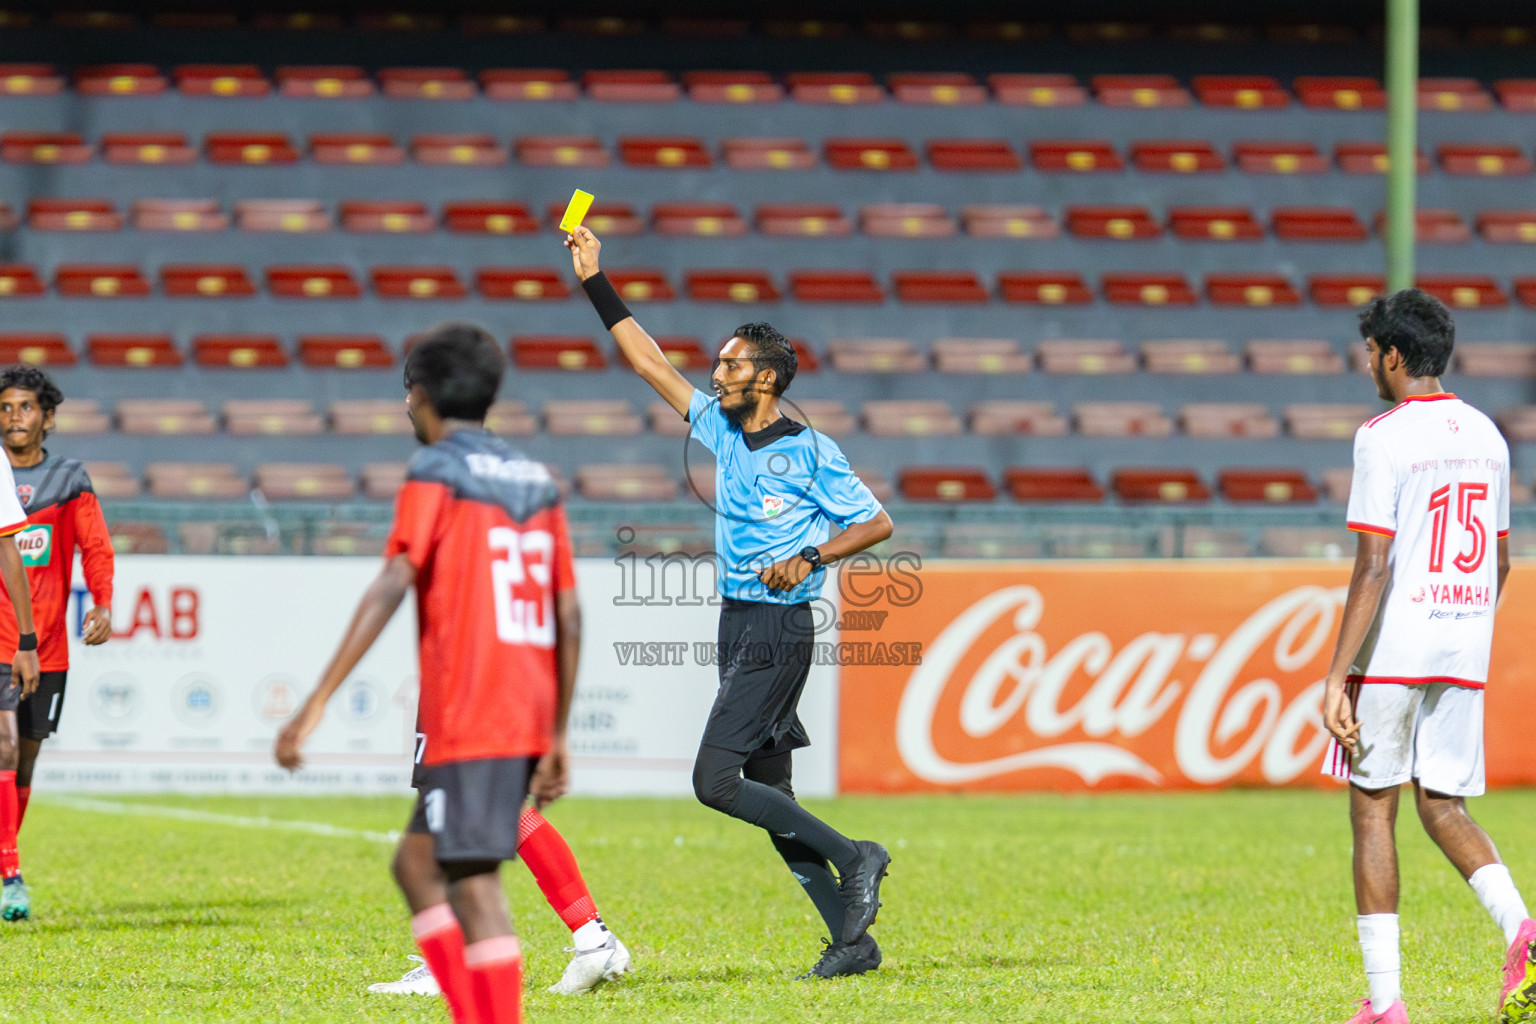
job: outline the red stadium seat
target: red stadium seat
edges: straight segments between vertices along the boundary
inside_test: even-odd
[[[1074,76],[1067,74],[1034,74],[1001,73],[990,75],[987,80],[999,104],[1041,107],[1077,107],[1087,102],[1088,90],[1077,82]]]
[[[107,133],[102,136],[102,148],[103,158],[107,163],[153,165],[175,165],[193,163],[197,158],[197,152],[182,133],[157,132],[153,133]]]
[[[1328,160],[1320,154],[1316,146],[1308,142],[1250,142],[1236,142],[1233,147],[1235,163],[1241,172],[1253,174],[1310,174],[1325,173],[1329,168]]]
[[[1371,142],[1339,142],[1335,148],[1335,156],[1340,167],[1345,173],[1362,174],[1386,174],[1390,162],[1384,144]],[[1428,174],[1431,167],[1428,159],[1421,150],[1416,152],[1416,168],[1418,174]]]
[[[1139,502],[1191,503],[1208,501],[1212,494],[1194,470],[1182,468],[1156,469],[1139,468],[1114,470],[1110,487],[1123,502]]]
[[[1224,170],[1226,166],[1224,159],[1210,142],[1202,140],[1160,140],[1135,142],[1130,146],[1133,165],[1140,171],[1158,173],[1185,173],[1212,172]]]
[[[103,434],[113,431],[113,421],[111,416],[102,410],[96,400],[71,399],[55,413],[54,429],[61,434]],[[89,468],[94,464],[87,464],[98,493],[101,497],[116,497],[131,496],[137,493],[137,487],[130,493],[111,493],[99,485],[94,468]]]
[[[507,152],[492,136],[483,134],[424,134],[415,136],[411,139],[411,151],[414,159],[421,164],[435,166],[500,166],[507,162]]]
[[[608,363],[602,349],[588,336],[518,336],[511,340],[511,351],[513,362],[519,369],[536,370],[593,371],[607,369]]]
[[[781,295],[768,273],[761,270],[736,269],[732,270],[690,270],[685,273],[685,287],[690,299],[697,301],[768,302],[780,301]]]
[[[205,150],[208,161],[215,164],[282,165],[296,163],[300,158],[300,154],[286,135],[277,133],[227,132],[214,132],[205,137]]]
[[[1246,207],[1176,207],[1169,210],[1170,228],[1177,237],[1188,240],[1203,240],[1221,241],[1262,239],[1265,233],[1263,227]]]
[[[1248,437],[1262,439],[1271,439],[1279,435],[1279,424],[1269,413],[1267,408],[1261,403],[1231,402],[1186,403],[1179,411],[1179,422],[1184,432],[1191,437],[1208,438]]]
[[[743,104],[776,103],[784,99],[785,91],[767,72],[753,71],[692,71],[682,74],[683,84],[693,102]]]
[[[795,72],[787,75],[786,80],[791,98],[799,103],[851,105],[882,103],[887,95],[870,74],[862,72]]]
[[[1148,372],[1182,374],[1228,374],[1240,371],[1241,365],[1237,356],[1231,352],[1225,341],[1202,339],[1169,339],[1143,342],[1140,348]]]
[[[1222,469],[1218,473],[1218,488],[1223,498],[1232,502],[1295,503],[1309,503],[1318,500],[1318,493],[1301,469],[1233,469]]]
[[[1379,411],[1368,404],[1326,404],[1302,403],[1285,406],[1284,415],[1287,432],[1300,439],[1324,440],[1344,440],[1352,437],[1359,426]]]
[[[376,92],[374,84],[362,67],[347,65],[316,65],[312,66],[279,66],[275,71],[279,92],[286,97],[333,99],[344,98],[364,98]]]
[[[998,274],[999,293],[1004,301],[1051,305],[1078,305],[1091,303],[1094,296],[1079,273],[1067,271],[1005,271]]]
[[[1536,112],[1536,79],[1502,79],[1492,83],[1501,103],[1507,110],[1527,113]]]
[[[988,301],[988,291],[974,272],[966,270],[930,271],[895,271],[892,275],[892,283],[898,300],[904,302],[979,303]]]
[[[314,299],[353,299],[361,297],[361,287],[348,267],[331,265],[279,265],[266,268],[266,280],[268,291],[276,297]]]
[[[387,67],[379,70],[377,78],[386,97],[403,99],[466,100],[474,98],[478,91],[475,83],[462,69],[442,67]]]
[[[627,203],[599,203],[593,204],[583,222],[591,230],[600,235],[633,235],[645,233],[646,227],[644,219]],[[557,229],[566,207],[565,201],[548,205],[546,220],[552,228]]]
[[[10,163],[63,164],[88,163],[93,157],[93,150],[78,133],[58,132],[13,132],[0,134],[0,158]]]
[[[1032,356],[1020,351],[1020,343],[1014,339],[963,338],[941,338],[935,340],[932,347],[935,368],[941,372],[972,374],[980,373],[1017,375],[1027,373],[1032,369]]]
[[[375,335],[330,335],[318,334],[299,337],[299,357],[304,366],[315,368],[367,369],[391,367],[394,363],[393,352]]]
[[[1194,305],[1197,297],[1181,274],[1123,273],[1104,273],[1101,278],[1105,299],[1112,304],[1156,306],[1171,305]]]
[[[1065,226],[1070,233],[1085,238],[1128,240],[1160,237],[1163,229],[1143,206],[1067,206],[1065,213]]]
[[[0,203],[0,231],[9,231],[15,229],[18,225],[19,221],[15,212],[8,203]]]
[[[482,91],[488,99],[504,101],[548,101],[553,100],[570,101],[578,98],[579,92],[577,85],[564,70],[531,68],[498,68],[484,70],[478,76]]]
[[[172,200],[141,199],[134,202],[129,215],[132,223],[137,230],[162,231],[221,231],[229,226],[229,218],[220,208],[217,199],[194,199]]]
[[[1031,205],[1003,205],[978,204],[962,206],[961,213],[965,231],[975,237],[991,238],[1048,239],[1058,237],[1060,229],[1054,219],[1040,207]]]
[[[917,105],[941,105],[945,106],[964,105],[973,106],[985,104],[989,97],[987,88],[979,84],[973,75],[961,72],[914,72],[910,73],[894,73],[887,76],[887,85],[898,102]]]
[[[956,223],[945,208],[936,204],[916,203],[882,203],[865,206],[860,209],[860,225],[863,232],[872,236],[920,238],[949,237],[956,233]]]
[[[0,332],[0,363],[11,364],[22,363],[41,366],[47,365],[64,366],[76,365],[77,358],[64,335],[50,332]]]
[[[816,156],[804,140],[796,138],[730,138],[722,141],[723,158],[727,166],[736,170],[796,170],[810,168],[816,164]]]
[[[861,411],[866,431],[874,437],[907,437],[954,436],[962,433],[962,423],[947,402],[935,400],[881,400],[864,402]]]
[[[167,264],[161,268],[161,283],[164,294],[169,297],[222,298],[250,297],[255,294],[255,287],[243,267],[238,265],[190,264],[174,265]]]
[[[1314,303],[1323,306],[1339,306],[1356,307],[1363,306],[1376,296],[1385,294],[1386,285],[1384,276],[1367,274],[1315,274],[1308,278],[1309,295]]]
[[[1019,435],[1036,436],[1064,436],[1069,430],[1068,421],[1058,413],[1052,401],[994,401],[973,402],[968,411],[969,428],[972,433],[985,436]]]
[[[235,224],[240,230],[301,233],[329,231],[332,226],[331,218],[318,200],[239,200],[234,205]]]
[[[1167,437],[1173,433],[1173,423],[1166,415],[1160,405],[1154,402],[1126,401],[1092,401],[1073,404],[1072,411],[1077,431],[1085,436],[1102,437],[1128,437],[1132,436]]]
[[[1046,172],[1090,172],[1119,171],[1125,169],[1122,160],[1108,141],[1098,140],[1052,140],[1029,142],[1030,163],[1038,170]]]
[[[159,462],[147,464],[144,468],[147,489],[152,496],[159,498],[192,499],[233,499],[246,497],[250,488],[231,463],[189,463]],[[136,553],[165,552],[165,538],[162,530],[157,544],[154,536],[140,530],[128,535],[136,539],[133,549]],[[115,545],[118,539],[115,533],[113,539]]]
[[[100,497],[112,499],[137,497],[140,492],[140,483],[125,463],[91,461],[84,464],[92,483],[92,489]],[[117,552],[123,553],[124,549],[116,546],[116,539],[114,536],[114,547]],[[99,411],[92,414],[106,418]]]
[[[1415,232],[1417,241],[1426,243],[1457,244],[1470,242],[1472,231],[1455,210],[1447,209],[1417,209],[1415,213]],[[1385,211],[1376,214],[1374,225],[1378,234],[1385,237],[1387,232]]]
[[[898,472],[898,491],[906,500],[955,502],[992,501],[997,497],[996,488],[984,470],[976,467],[908,466]]]
[[[345,466],[337,464],[311,464],[278,463],[259,465],[254,472],[253,487],[272,501],[295,500],[338,501],[354,496],[355,489]]]
[[[58,73],[55,65],[42,63],[0,63],[0,94],[11,96],[32,96],[55,95],[63,91],[65,84],[64,77]]]
[[[661,270],[650,268],[627,268],[629,269],[605,271],[605,275],[624,300],[637,302],[652,301],[670,302],[676,299],[674,290]]]
[[[167,80],[152,64],[110,64],[77,68],[75,72],[75,91],[82,95],[93,96],[143,96],[161,94],[167,87]]]
[[[375,293],[383,298],[400,299],[452,300],[465,298],[467,294],[465,287],[459,280],[453,268],[444,266],[384,266],[371,268],[370,275]]]
[[[927,369],[927,361],[908,338],[834,338],[828,345],[828,356],[834,369],[839,372],[856,373],[918,373]]]
[[[561,436],[584,435],[634,435],[643,431],[643,422],[626,399],[606,400],[556,400],[546,401],[543,408],[546,430],[551,434]]]
[[[839,207],[827,204],[762,204],[756,207],[754,218],[757,230],[764,235],[808,237],[845,236],[852,233],[854,227]]]
[[[699,339],[691,336],[659,335],[654,338],[663,354],[672,365],[680,370],[691,371],[710,371],[713,367],[713,357],[705,351]],[[617,362],[628,369],[631,365],[621,349],[617,354]]]
[[[1438,158],[1445,173],[1455,175],[1498,176],[1526,176],[1533,172],[1532,161],[1520,148],[1512,145],[1490,144],[1457,144],[1445,143],[1437,147]]]
[[[609,161],[608,153],[596,136],[579,136],[558,135],[554,136],[521,136],[515,142],[514,150],[518,161],[529,166],[580,167],[605,167]]]
[[[1493,109],[1493,98],[1475,78],[1420,78],[1417,84],[1417,105],[1420,110],[1485,112]]]
[[[1477,230],[1486,241],[1502,243],[1519,242],[1536,242],[1536,209],[1526,210],[1489,210],[1479,212],[1477,216]]]
[[[571,290],[558,271],[546,268],[513,268],[487,267],[476,270],[476,286],[481,295],[488,299],[512,299],[525,301],[562,300],[570,297]]]
[[[388,135],[381,133],[316,133],[309,136],[310,155],[317,163],[326,164],[371,165],[393,165],[403,163],[406,151]]]
[[[1197,100],[1205,106],[1244,109],[1277,109],[1289,106],[1291,97],[1275,78],[1269,76],[1247,75],[1197,75],[1190,81]]]
[[[114,264],[61,264],[56,268],[55,287],[60,294],[69,297],[126,298],[139,298],[150,295],[151,285],[137,266]]]
[[[493,433],[505,436],[529,436],[538,432],[538,419],[528,410],[523,402],[502,400],[496,402],[488,409],[485,422],[487,429]]]
[[[1005,139],[932,139],[925,144],[929,163],[937,169],[955,171],[998,172],[1018,172],[1023,166],[1022,160]]]
[[[867,271],[853,270],[800,270],[789,273],[790,290],[796,300],[803,302],[830,302],[879,303],[884,301],[884,294],[880,286]]]
[[[623,163],[632,167],[659,168],[669,169],[710,167],[714,161],[700,139],[683,136],[647,137],[622,137],[619,141],[619,155]]]
[[[148,334],[97,333],[86,337],[86,348],[90,361],[97,366],[110,367],[152,367],[181,366],[183,361],[182,353],[177,349],[169,335]]]
[[[1530,277],[1516,277],[1513,282],[1518,300],[1527,307],[1536,307],[1536,278]]]
[[[583,498],[595,501],[674,501],[679,493],[679,485],[663,465],[651,463],[619,463],[615,464],[587,464],[577,468],[574,481],[576,490]]]
[[[0,298],[30,297],[44,295],[47,288],[34,267],[24,264],[0,264]]]
[[[1135,372],[1137,368],[1136,357],[1127,351],[1121,342],[1113,340],[1075,339],[1057,339],[1039,342],[1036,351],[1042,371],[1053,373],[1082,374],[1118,374]]]
[[[423,202],[409,201],[343,200],[339,205],[338,213],[342,230],[369,233],[428,233],[435,230],[436,222]]]
[[[662,103],[674,102],[681,97],[681,89],[668,72],[657,70],[589,70],[583,75],[582,82],[589,99],[605,102],[629,102]]]
[[[1415,282],[1417,286],[1450,306],[1461,309],[1500,308],[1508,305],[1508,296],[1491,276],[1478,275],[1438,274],[1434,275],[1421,275]]]
[[[919,165],[917,154],[901,139],[887,138],[837,138],[825,140],[825,154],[828,165],[839,170],[907,171],[917,169]]]
[[[400,400],[340,400],[330,403],[329,416],[333,431],[338,434],[357,436],[363,435],[408,436],[412,433],[412,427],[406,413],[405,403]]]
[[[288,366],[288,357],[276,336],[265,334],[202,334],[193,338],[192,351],[194,361],[197,365],[210,368],[261,369],[280,368]]]
[[[1229,273],[1207,273],[1205,280],[1205,288],[1208,299],[1214,306],[1233,306],[1266,307],[1277,305],[1300,305],[1301,297],[1289,280],[1284,275],[1269,273]]]
[[[1273,231],[1278,238],[1288,241],[1365,241],[1369,235],[1367,229],[1351,207],[1281,207],[1273,210]]]
[[[36,198],[28,201],[28,224],[35,231],[117,231],[123,227],[123,218],[109,199],[62,199]]]
[[[1191,96],[1172,75],[1114,75],[1094,75],[1091,85],[1100,103],[1110,107],[1149,108],[1181,108],[1191,105]]]
[[[1475,377],[1523,379],[1536,378],[1536,346],[1524,343],[1483,343],[1463,342],[1456,345],[1453,358],[1456,372]]]
[[[540,224],[524,203],[496,201],[450,201],[443,205],[443,224],[449,231],[466,233],[503,234],[529,234],[540,232]]]
[[[705,202],[667,202],[656,204],[652,209],[652,228],[658,235],[709,237],[732,237],[745,234],[749,227],[734,205],[727,203]]]
[[[1005,484],[1011,497],[1020,503],[1051,502],[1073,502],[1098,503],[1103,501],[1106,493],[1086,468],[1011,467],[1005,471]]]
[[[1343,360],[1330,342],[1316,339],[1268,339],[1248,341],[1244,347],[1249,369],[1258,374],[1327,375],[1343,373]]]
[[[262,97],[271,93],[271,85],[255,64],[188,64],[177,66],[173,71],[178,90],[186,95],[223,97]]]
[[[791,338],[789,340],[797,355],[798,368],[797,375],[820,372],[821,367],[820,360],[810,345],[801,339]]]
[[[1293,88],[1303,106],[1319,109],[1356,110],[1375,110],[1384,109],[1386,105],[1386,94],[1379,80],[1366,77],[1302,76],[1294,79]]]

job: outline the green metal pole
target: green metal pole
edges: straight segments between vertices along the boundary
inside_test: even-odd
[[[1387,227],[1386,238],[1388,291],[1392,292],[1413,286],[1415,256],[1416,138],[1419,14],[1419,0],[1387,0],[1386,79],[1388,98],[1388,124]]]

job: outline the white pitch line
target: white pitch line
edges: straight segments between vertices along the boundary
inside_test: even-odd
[[[296,832],[338,838],[349,838],[390,845],[398,843],[401,834],[396,831],[382,832],[353,829],[316,822],[230,815],[169,806],[127,803],[51,794],[47,794],[40,802],[82,811],[117,815],[166,818],[195,823],[254,829]]]

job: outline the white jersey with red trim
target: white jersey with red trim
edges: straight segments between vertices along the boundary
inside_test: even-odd
[[[1372,627],[1351,669],[1350,682],[1417,684],[1441,682],[1481,689],[1486,684],[1498,587],[1497,539],[1507,535],[1509,523],[1509,455],[1506,441],[1488,416],[1449,393],[1412,397],[1359,427],[1355,437],[1353,481],[1348,506],[1349,529],[1393,537],[1390,553],[1391,578]]]

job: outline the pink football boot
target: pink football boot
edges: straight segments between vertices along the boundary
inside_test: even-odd
[[[1405,1003],[1400,999],[1392,1003],[1386,1010],[1379,1014],[1373,1011],[1369,999],[1361,1000],[1361,1009],[1344,1024],[1409,1024]]]
[[[1528,919],[1522,923],[1515,939],[1507,951],[1500,997],[1498,1021],[1502,1024],[1522,1024],[1536,1020],[1536,920]]]

